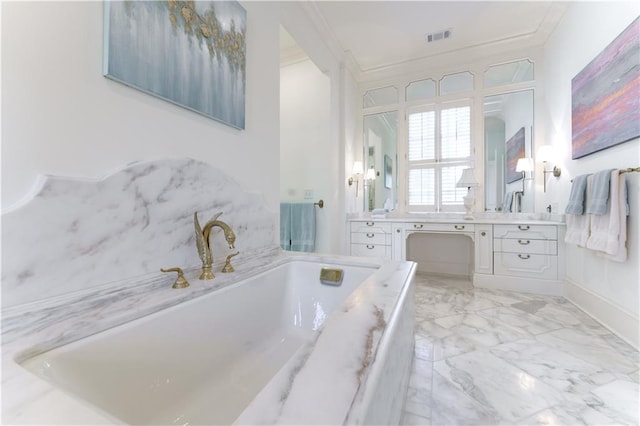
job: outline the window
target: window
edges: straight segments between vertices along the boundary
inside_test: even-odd
[[[471,166],[471,100],[466,100],[453,103],[425,106],[408,112],[408,211],[463,211],[463,198],[466,194],[467,188],[456,188],[456,184],[462,173],[463,169]]]

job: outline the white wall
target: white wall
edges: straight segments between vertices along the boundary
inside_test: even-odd
[[[555,211],[563,212],[570,192],[570,180],[575,176],[610,168],[636,167],[640,165],[640,139],[634,140],[576,160],[571,160],[571,79],[580,71],[638,16],[640,8],[638,2],[573,2],[546,45],[544,77],[546,106],[549,113],[546,140],[552,143],[560,159],[554,163],[563,169],[560,180],[550,177],[542,205],[552,204]],[[566,272],[568,284],[567,291],[570,298],[600,320],[637,346],[638,342],[638,329],[640,265],[640,173],[628,174],[631,214],[628,220],[628,260],[624,263],[611,262],[598,257],[591,251],[568,245],[566,249],[567,259]]]
[[[262,193],[269,207],[277,213],[279,202],[279,8],[267,2],[243,2],[247,15],[246,130],[240,131],[103,77],[103,2],[2,2],[2,207],[6,208],[15,203],[31,189],[37,173],[85,177],[100,177],[130,162],[149,159],[192,157],[209,163],[232,176],[248,190]]]
[[[340,165],[329,156],[330,132],[330,82],[328,77],[319,70],[311,60],[300,62],[282,67],[280,73],[280,182],[281,200],[294,202],[326,200],[334,193],[334,178]],[[326,253],[330,251],[330,231],[332,224],[325,213],[336,208],[335,204],[329,203],[322,209],[316,208],[316,239],[315,252]],[[305,191],[312,190],[312,198],[305,201]]]

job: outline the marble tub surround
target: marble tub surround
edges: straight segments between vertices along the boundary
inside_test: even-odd
[[[385,330],[395,322],[394,317],[409,301],[407,312],[413,312],[411,295],[415,265],[409,262],[379,261],[331,256],[285,253],[273,249],[249,259],[238,259],[235,274],[222,274],[213,281],[193,281],[189,288],[177,290],[171,288],[172,277],[138,286],[130,282],[113,289],[103,287],[92,295],[87,291],[83,294],[47,300],[58,304],[42,301],[3,310],[3,329],[2,422],[12,424],[114,424],[118,421],[58,389],[27,371],[16,362],[47,350],[149,314],[214,291],[287,262],[299,259],[319,263],[378,266],[375,271],[328,320],[315,341],[301,349],[268,385],[253,404],[261,404],[259,410],[248,409],[238,422],[254,424],[265,422],[307,424],[311,422],[338,424],[349,418],[353,424],[368,418],[370,400],[366,392],[380,373],[376,372],[376,364],[383,355],[379,348],[386,335]],[[409,351],[404,363],[407,383],[412,346],[410,342],[390,349],[390,357],[402,350]],[[399,398],[401,384],[381,389],[387,402]],[[411,336],[414,318],[402,320],[405,335]],[[399,419],[404,398],[401,394],[395,419]],[[185,273],[189,280],[199,272],[196,268]],[[399,363],[395,366],[400,377],[403,364]]]
[[[481,424],[527,425],[538,424],[637,425],[640,420],[640,398],[638,378],[639,353],[564,298],[488,289],[474,288],[470,281],[419,273],[416,277],[416,328],[414,361],[403,421],[404,425]]]
[[[102,179],[76,179],[48,176],[40,178],[27,200],[2,214],[2,307],[8,307],[83,290],[128,278],[160,273],[158,269],[178,266],[184,269],[200,264],[194,238],[193,214],[197,211],[202,222],[209,220],[215,213],[223,212],[221,219],[232,227],[237,237],[236,248],[241,254],[233,260],[276,246],[276,215],[266,209],[261,195],[248,193],[230,177],[206,163],[191,159],[168,159],[132,164]],[[223,259],[230,251],[218,228],[210,236],[215,260]]]

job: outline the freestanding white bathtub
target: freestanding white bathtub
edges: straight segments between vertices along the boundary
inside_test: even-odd
[[[398,423],[404,400],[413,349],[413,267],[401,269],[396,261],[386,265],[352,262],[327,264],[303,258],[293,258],[272,269],[203,296],[66,345],[21,362],[23,367],[96,409],[113,422],[133,424],[165,424],[350,423]],[[344,279],[339,287],[320,284],[320,269],[325,266],[344,270]]]

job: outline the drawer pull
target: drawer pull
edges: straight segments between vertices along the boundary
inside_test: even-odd
[[[421,229],[423,228],[423,224],[414,224],[413,227],[414,225],[414,229]]]
[[[367,249],[371,249],[369,250],[376,248],[374,247],[376,246],[372,245],[367,244],[366,247]]]
[[[465,226],[463,225],[454,225],[454,228],[457,230],[461,230],[465,229]]]
[[[366,225],[370,227],[375,225],[375,222],[366,222]]]
[[[373,233],[368,233],[365,235],[369,238],[372,238],[376,235]]]
[[[484,231],[482,231],[481,234],[481,236],[486,236],[486,232]]]
[[[528,225],[518,225],[518,229],[524,231],[529,230],[530,228],[530,226]]]
[[[530,244],[530,240],[518,240],[518,243],[522,245],[526,245]]]
[[[401,229],[396,229],[397,234],[398,233],[401,233]]]
[[[524,254],[518,254],[518,257],[523,260],[528,260],[530,257],[530,255],[526,254],[522,255]]]

